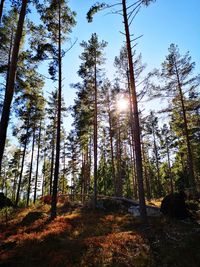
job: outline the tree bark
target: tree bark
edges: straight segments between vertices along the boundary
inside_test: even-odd
[[[169,192],[173,194],[174,193],[174,189],[173,182],[172,173],[170,159],[169,144],[166,136],[166,141],[167,155],[167,160],[169,172],[170,184],[170,186],[171,192]]]
[[[93,143],[94,141],[94,209],[96,208],[97,202],[97,73],[96,64],[95,62],[94,71],[94,135],[93,139],[94,137]]]
[[[190,185],[195,193],[196,190],[196,185],[194,172],[193,163],[193,159],[192,155],[190,139],[189,134],[188,127],[188,123],[187,119],[185,106],[183,96],[182,88],[179,76],[179,73],[177,67],[175,62],[175,64],[176,73],[177,77],[178,87],[181,104],[183,114],[184,126],[185,135],[186,141],[187,151],[188,155],[187,156],[188,160],[188,164],[189,174],[190,180],[189,178]]]
[[[145,153],[145,149],[143,140],[141,140],[142,144],[142,153],[143,159],[144,165],[143,163],[144,169],[144,175],[146,187],[146,192],[147,200],[150,200],[151,198],[151,194],[150,185],[148,177],[147,165]]]
[[[125,30],[126,38],[127,51],[128,55],[128,60],[130,76],[130,85],[134,117],[134,127],[135,125],[134,134],[135,153],[136,159],[136,167],[138,183],[139,202],[140,208],[140,216],[143,223],[147,223],[147,217],[145,201],[144,189],[143,182],[142,161],[141,149],[140,134],[140,127],[138,109],[136,90],[134,73],[134,69],[132,55],[131,43],[129,30],[129,26],[126,7],[126,0],[122,0],[123,14]]]
[[[116,197],[117,192],[116,187],[116,174],[114,160],[114,154],[113,145],[112,128],[111,112],[110,107],[110,99],[109,92],[107,96],[108,104],[108,110],[109,126],[109,132],[110,142],[111,156],[112,172],[113,179],[114,185],[114,194]]]
[[[122,197],[123,191],[122,173],[122,168],[121,151],[121,134],[119,122],[117,124],[117,182],[116,180],[117,184],[117,188],[116,193],[117,197]],[[118,119],[120,119],[119,117]]]
[[[155,131],[153,124],[152,126],[152,131],[153,137],[154,149],[156,161],[156,165],[157,177],[157,191],[158,197],[161,197],[162,192],[160,191],[162,191],[162,187],[160,179],[160,170],[159,165],[158,154],[158,150],[156,142]]]
[[[32,175],[33,159],[34,152],[35,140],[35,127],[34,125],[33,136],[32,145],[31,160],[29,174],[28,184],[27,197],[27,208],[29,205],[30,196],[31,186],[31,181]]]
[[[58,3],[58,96],[57,125],[56,147],[56,152],[55,167],[54,174],[53,189],[51,207],[51,219],[52,219],[56,218],[57,214],[57,198],[58,184],[59,176],[60,156],[60,142],[61,122],[61,108],[62,88],[62,60],[61,41],[61,5],[59,0]]]
[[[42,190],[42,196],[44,196],[46,192],[45,193],[46,180],[46,176],[45,178],[46,172],[46,152],[44,147],[44,155],[43,168],[44,172],[43,170],[43,175]]]
[[[52,195],[52,187],[53,179],[54,167],[55,151],[55,139],[54,141],[55,137],[55,133],[54,128],[53,130],[52,145],[51,161],[50,175],[49,182],[49,194]],[[53,128],[56,126],[54,124]]]
[[[38,145],[37,157],[36,170],[35,184],[34,193],[34,205],[36,201],[37,190],[38,176],[39,163],[40,151],[40,146],[41,134],[41,130],[42,126],[41,125],[41,121],[40,123],[39,130]]]
[[[7,134],[7,128],[8,126],[10,113],[11,105],[13,97],[15,84],[15,80],[17,67],[18,58],[20,43],[22,36],[24,21],[26,13],[27,4],[27,0],[23,0],[22,3],[20,14],[17,27],[14,43],[12,54],[11,62],[10,64],[8,80],[6,89],[5,94],[2,113],[0,125],[0,171],[1,173],[1,168],[3,155],[4,151],[6,138]]]
[[[0,5],[0,26],[2,21],[3,9],[5,0],[1,0]]]
[[[29,121],[28,124],[26,133],[26,137],[23,153],[22,158],[21,169],[19,179],[18,185],[16,198],[15,205],[16,206],[18,205],[20,192],[21,185],[23,172],[25,158],[27,146],[28,140],[28,135],[29,125]]]
[[[133,160],[133,171],[134,175],[133,177],[133,181],[134,189],[133,187],[134,195],[135,199],[136,199],[138,194],[136,184],[137,186],[137,174],[135,170],[136,170],[135,152],[134,143],[134,119],[133,106],[131,94],[130,81],[129,72],[127,69],[127,79],[128,83],[129,97],[130,113],[130,121],[131,137],[131,141],[133,142],[129,142],[132,144]]]

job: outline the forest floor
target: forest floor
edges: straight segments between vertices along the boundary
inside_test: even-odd
[[[149,222],[148,226],[143,226],[138,219],[129,214],[86,210],[82,209],[78,207],[69,209],[69,205],[59,206],[59,216],[51,222],[49,218],[50,205],[42,205],[28,209],[22,208],[11,212],[7,225],[2,221],[0,225],[0,267],[6,266],[11,267],[60,267],[83,266],[87,267],[92,266],[99,267],[103,266],[124,267],[132,266],[137,267],[199,267],[200,265],[200,226],[197,222],[172,220],[162,217],[149,218]]]

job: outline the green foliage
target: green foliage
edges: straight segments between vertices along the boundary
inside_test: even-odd
[[[105,3],[100,3],[98,2],[94,4],[90,9],[87,14],[87,18],[86,16],[88,22],[92,22],[93,21],[93,17],[97,12],[102,10],[108,7],[109,6]]]

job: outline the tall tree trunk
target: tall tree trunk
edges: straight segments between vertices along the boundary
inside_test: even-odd
[[[46,192],[45,193],[46,181],[46,176],[45,178],[46,172],[46,153],[44,148],[44,159],[43,168],[44,172],[43,170],[43,175],[42,190],[42,196],[44,196]]]
[[[137,181],[136,173],[135,158],[135,154],[133,148],[132,137],[132,133],[129,140],[130,144],[129,143],[130,147],[130,153],[131,165],[133,166],[131,174],[132,174],[132,181],[133,195],[134,199],[138,199]]]
[[[170,157],[169,146],[168,141],[166,138],[166,143],[167,155],[168,167],[170,179],[170,185],[171,193],[175,192],[174,191],[173,185],[173,181],[171,167]]]
[[[17,27],[14,43],[9,71],[8,81],[7,83],[5,95],[4,100],[2,113],[0,125],[0,171],[1,173],[1,168],[3,155],[4,151],[7,132],[7,130],[9,119],[10,114],[11,104],[13,97],[15,84],[15,80],[17,67],[18,58],[20,43],[22,36],[24,21],[26,13],[27,4],[27,0],[23,0],[22,3],[20,14]]]
[[[61,5],[59,0],[58,3],[58,96],[57,125],[57,129],[56,146],[56,150],[55,169],[54,174],[53,189],[51,207],[51,219],[54,219],[57,215],[57,198],[58,182],[59,178],[60,152],[60,142],[61,122],[61,108],[62,88],[62,60],[61,41]]]
[[[3,9],[5,0],[1,0],[0,5],[0,26],[2,21]]]
[[[31,188],[31,183],[32,175],[33,159],[34,152],[35,140],[35,125],[34,127],[33,134],[32,145],[31,160],[30,165],[29,176],[28,183],[27,198],[27,208],[29,205],[30,196]]]
[[[66,166],[65,151],[65,142],[64,144],[64,164],[63,168],[64,166],[63,177],[62,190],[62,194],[66,193],[65,192],[65,182],[66,176],[65,178],[66,174]]]
[[[110,143],[111,157],[112,173],[113,180],[114,186],[114,193],[115,197],[117,195],[116,184],[116,174],[114,160],[114,153],[113,144],[112,127],[111,111],[110,108],[110,99],[109,92],[107,96],[108,104],[108,110],[109,126],[109,131]]]
[[[16,198],[16,192],[17,182],[19,175],[20,162],[21,156],[21,147],[20,145],[20,149],[19,158],[17,164],[17,169],[15,171],[13,184],[12,191],[12,201],[14,202]]]
[[[51,166],[50,171],[49,186],[49,194],[52,195],[52,191],[53,177],[54,167],[55,151],[55,139],[54,141],[55,137],[54,130],[53,131],[52,145],[51,160]]]
[[[94,208],[96,208],[97,200],[97,71],[96,64],[95,62],[94,73],[94,106],[94,141],[93,139],[94,145]]]
[[[132,53],[130,36],[128,19],[127,15],[126,4],[126,0],[122,0],[123,14],[125,30],[126,38],[127,51],[128,55],[128,60],[130,76],[130,85],[134,117],[134,139],[135,149],[136,163],[136,167],[138,183],[139,202],[140,208],[140,215],[142,222],[147,223],[147,215],[146,211],[145,198],[143,182],[142,161],[141,149],[140,136],[140,128],[139,119],[138,108],[136,90],[136,89],[133,64]]]
[[[162,191],[161,193],[162,189],[160,174],[159,162],[158,157],[158,149],[157,147],[155,133],[154,127],[152,124],[153,137],[154,149],[156,161],[156,165],[157,177],[157,191],[158,197],[161,197]]]
[[[134,189],[134,197],[137,198],[137,187],[136,189],[137,181],[137,174],[135,170],[136,168],[135,154],[134,141],[134,118],[133,105],[132,101],[131,92],[130,79],[129,70],[127,70],[127,77],[129,93],[129,97],[130,113],[130,122],[131,136],[132,140],[131,138],[133,157],[133,164],[134,174],[133,179],[135,179],[135,183],[133,180],[133,184],[135,184]]]
[[[22,178],[24,166],[26,152],[28,141],[28,135],[29,125],[29,121],[28,123],[26,133],[26,138],[23,151],[22,159],[21,168],[20,172],[18,185],[16,197],[15,204],[16,207],[18,205],[20,193]]]
[[[117,135],[117,190],[116,194],[118,197],[122,197],[123,191],[122,173],[122,168],[121,151],[121,134],[119,122],[118,121],[117,130],[118,134]]]
[[[188,163],[189,175],[190,179],[189,180],[190,185],[195,193],[196,190],[196,185],[194,172],[193,161],[192,153],[191,149],[191,145],[188,128],[188,123],[187,119],[186,112],[183,95],[182,88],[179,76],[178,70],[176,64],[175,65],[176,73],[177,77],[178,87],[181,104],[183,114],[184,126],[185,136],[186,140],[187,152]]]
[[[146,187],[146,192],[147,200],[150,200],[151,198],[150,185],[148,177],[147,164],[146,160],[145,151],[144,143],[141,139],[142,143],[142,153],[143,159],[144,165],[143,163],[144,171],[144,175]]]
[[[38,147],[37,156],[36,171],[35,183],[34,194],[34,205],[36,201],[37,190],[38,176],[39,163],[40,151],[41,132],[42,125],[41,127],[41,120],[40,122],[39,130],[38,143]]]

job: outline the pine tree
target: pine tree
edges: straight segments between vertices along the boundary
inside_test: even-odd
[[[5,94],[3,106],[1,119],[0,124],[0,173],[1,171],[1,166],[4,150],[7,132],[7,130],[9,119],[10,113],[11,103],[13,99],[14,90],[16,73],[17,67],[18,58],[20,43],[22,38],[22,34],[25,16],[26,14],[27,4],[28,0],[23,0],[22,3],[19,18],[16,32],[14,40],[14,42],[10,64],[8,77],[7,81]]]
[[[162,65],[162,71],[161,75],[167,84],[162,90],[167,94],[169,94],[173,97],[177,99],[176,103],[177,103],[180,110],[183,121],[184,133],[187,150],[188,167],[189,179],[190,186],[195,190],[196,185],[194,173],[193,158],[191,144],[191,138],[188,124],[187,109],[186,110],[185,96],[184,94],[186,90],[193,91],[199,84],[199,77],[192,77],[192,72],[196,63],[191,62],[191,58],[188,53],[182,57],[177,46],[173,44],[171,44],[169,49],[169,53]]]
[[[53,185],[52,199],[51,210],[51,217],[52,219],[56,217],[56,211],[57,195],[59,175],[60,151],[60,144],[61,122],[61,113],[62,91],[62,60],[64,53],[62,49],[62,43],[66,40],[67,36],[71,31],[71,29],[75,24],[75,13],[71,11],[67,4],[64,0],[54,1],[50,0],[45,7],[41,6],[40,7],[41,18],[48,30],[49,39],[49,43],[46,43],[46,48],[44,45],[43,49],[51,47],[50,48],[55,61],[52,61],[49,68],[49,72],[54,80],[56,79],[56,74],[58,73],[57,79],[58,81],[58,97],[57,120],[56,147],[56,152],[55,165]]]
[[[84,52],[83,52],[80,57],[82,61],[79,71],[79,75],[84,79],[84,83],[88,85],[86,86],[92,88],[93,114],[93,141],[94,163],[94,208],[96,208],[97,198],[97,172],[98,168],[97,164],[98,150],[97,152],[98,138],[98,89],[100,73],[100,69],[99,67],[103,64],[104,60],[103,55],[103,50],[106,46],[107,44],[105,41],[99,42],[97,34],[93,34],[88,42],[83,41],[80,45],[84,48]]]

